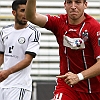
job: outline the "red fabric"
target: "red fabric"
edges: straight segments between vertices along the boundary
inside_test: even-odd
[[[77,74],[78,73],[86,69],[86,67],[88,68],[92,66],[92,65],[96,63],[96,57],[99,56],[100,56],[100,46],[98,42],[98,40],[100,37],[100,26],[99,22],[98,22],[93,18],[86,14],[85,15],[86,19],[81,23],[78,25],[72,25],[68,24],[67,15],[66,13],[66,15],[54,16],[46,15],[48,16],[48,20],[45,26],[47,29],[52,31],[56,37],[57,41],[59,45],[60,64],[60,75],[62,75],[68,72],[68,69],[72,72]],[[77,91],[84,92],[88,93],[90,91],[94,93],[95,92],[100,92],[100,76],[95,77],[88,80],[90,81],[86,80],[80,82],[72,87]],[[69,36],[71,38],[79,38],[84,39],[85,47],[85,49],[83,49],[74,50],[70,48],[67,47],[67,48],[63,46],[63,37],[64,35]],[[88,33],[87,37],[83,38],[83,34],[86,30]],[[62,84],[64,80],[60,80],[57,82]],[[85,57],[87,67],[86,65],[85,67],[85,63],[83,59]],[[80,34],[79,33],[81,27],[82,29],[82,30]],[[85,24],[83,28],[82,27],[82,26],[83,24],[84,22]],[[83,54],[83,50],[84,50],[84,57]],[[66,88],[67,88],[66,84],[65,87]],[[67,33],[67,34],[64,33],[68,32]],[[66,50],[66,54],[65,52]],[[67,61],[69,60],[69,62]],[[68,57],[68,60],[67,59]]]
[[[72,89],[71,90],[67,88],[66,90],[64,87],[57,88],[59,87],[57,87],[56,91],[54,93],[54,99],[52,100],[100,100],[100,93],[87,93],[81,92],[77,92]]]

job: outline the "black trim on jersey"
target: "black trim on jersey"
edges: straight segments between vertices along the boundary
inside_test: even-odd
[[[3,29],[8,28],[12,26],[14,26],[14,24],[12,24],[10,25],[4,26]]]
[[[34,42],[38,42],[40,34],[36,31],[35,32],[35,37]]]
[[[35,31],[35,38],[34,38],[32,42],[39,42],[40,33],[37,32],[39,31]],[[33,32],[30,36],[29,38],[33,35],[32,34],[34,34]],[[28,39],[28,40],[29,40],[30,39]]]
[[[84,69],[86,70],[87,69],[87,65],[85,60],[87,59],[84,59],[85,55],[84,54],[84,50],[82,50],[82,57],[84,65]],[[91,93],[91,88],[90,83],[90,79],[87,79],[88,89],[88,93]]]
[[[36,53],[28,51],[26,51],[25,54],[29,54],[33,56],[34,59],[36,57]]]
[[[19,100],[23,100],[23,98],[25,94],[25,89],[22,89],[21,87],[20,93]]]
[[[35,38],[34,38],[33,42],[38,42],[39,40],[40,34],[34,26],[29,25],[29,28],[33,30],[34,30],[35,34]],[[32,33],[30,36],[31,38]]]
[[[29,24],[28,27],[33,30],[37,30],[35,27]]]
[[[4,52],[0,51],[0,54],[4,54]]]

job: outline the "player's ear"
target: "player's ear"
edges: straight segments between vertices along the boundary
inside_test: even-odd
[[[87,8],[87,4],[89,3],[85,2],[84,5],[85,10]]]
[[[66,2],[64,2],[64,7],[66,11]]]
[[[16,11],[14,10],[12,10],[12,14],[15,16],[16,15]]]

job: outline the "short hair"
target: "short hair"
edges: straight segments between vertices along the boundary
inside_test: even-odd
[[[14,0],[12,4],[12,9],[17,11],[19,5],[24,5],[22,4],[26,5],[27,1],[28,0]]]

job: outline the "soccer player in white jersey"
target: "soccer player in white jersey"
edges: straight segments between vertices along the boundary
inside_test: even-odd
[[[25,17],[25,12],[26,4],[27,0],[14,0],[12,4],[12,14],[13,14],[15,19],[15,23],[2,28],[1,32],[0,43],[1,47],[2,45],[2,49],[0,46],[0,64],[2,64],[3,62],[3,70],[0,71],[0,100],[29,100],[31,99],[32,85],[32,80],[30,74],[31,69],[32,65],[32,61],[35,56],[37,55],[40,45],[40,32],[33,26],[27,23],[27,21]],[[4,56],[4,63],[3,61],[3,54]]]

